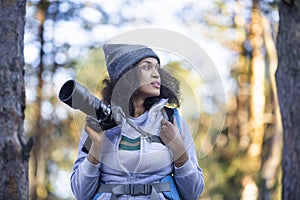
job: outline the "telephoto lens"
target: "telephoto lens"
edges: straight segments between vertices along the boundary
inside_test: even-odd
[[[115,126],[115,122],[112,118],[112,111],[110,106],[105,104],[100,100],[92,94],[89,91],[89,90],[82,85],[77,82],[73,80],[67,80],[69,81],[65,82],[59,92],[59,99],[63,102],[69,106],[74,109],[77,109],[90,116],[96,119],[99,123],[102,129],[105,130]]]

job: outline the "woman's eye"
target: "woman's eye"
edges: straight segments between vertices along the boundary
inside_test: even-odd
[[[145,65],[141,65],[141,68],[146,71],[148,71],[152,69],[158,70],[160,67],[160,65],[156,64],[157,65],[151,64],[143,64]]]
[[[144,64],[143,69],[148,71],[149,69],[150,71],[150,66],[149,65],[145,65]]]

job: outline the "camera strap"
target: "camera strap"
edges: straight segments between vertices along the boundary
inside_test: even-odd
[[[116,114],[120,114],[123,118],[124,120],[125,118],[126,123],[130,125],[131,127],[137,131],[143,136],[147,138],[151,137],[152,136],[154,135],[145,131],[141,128],[140,127],[135,125],[133,122],[128,119],[122,111],[119,110],[121,109],[117,109],[117,111],[118,113]]]

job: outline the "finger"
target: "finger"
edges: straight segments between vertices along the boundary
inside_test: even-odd
[[[88,119],[93,118],[91,116],[87,115],[86,116],[86,120],[90,120]]]
[[[174,124],[177,129],[178,127],[176,117],[174,117],[173,122],[173,126]]]
[[[90,117],[89,119],[87,116],[86,121],[86,125],[90,127],[92,129],[97,132],[102,132],[102,129],[98,121],[97,121],[93,118]]]
[[[91,132],[94,134],[99,134],[104,132],[100,126],[98,124],[98,127],[93,127],[89,125],[86,125],[86,128]]]
[[[161,120],[162,126],[165,126],[167,121],[166,119],[163,119]]]
[[[91,135],[95,135],[98,133],[89,126],[87,124],[85,127],[86,132]]]

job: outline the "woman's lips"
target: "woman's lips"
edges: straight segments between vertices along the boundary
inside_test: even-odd
[[[160,89],[160,83],[158,82],[152,82],[151,85],[156,88],[159,89]]]

